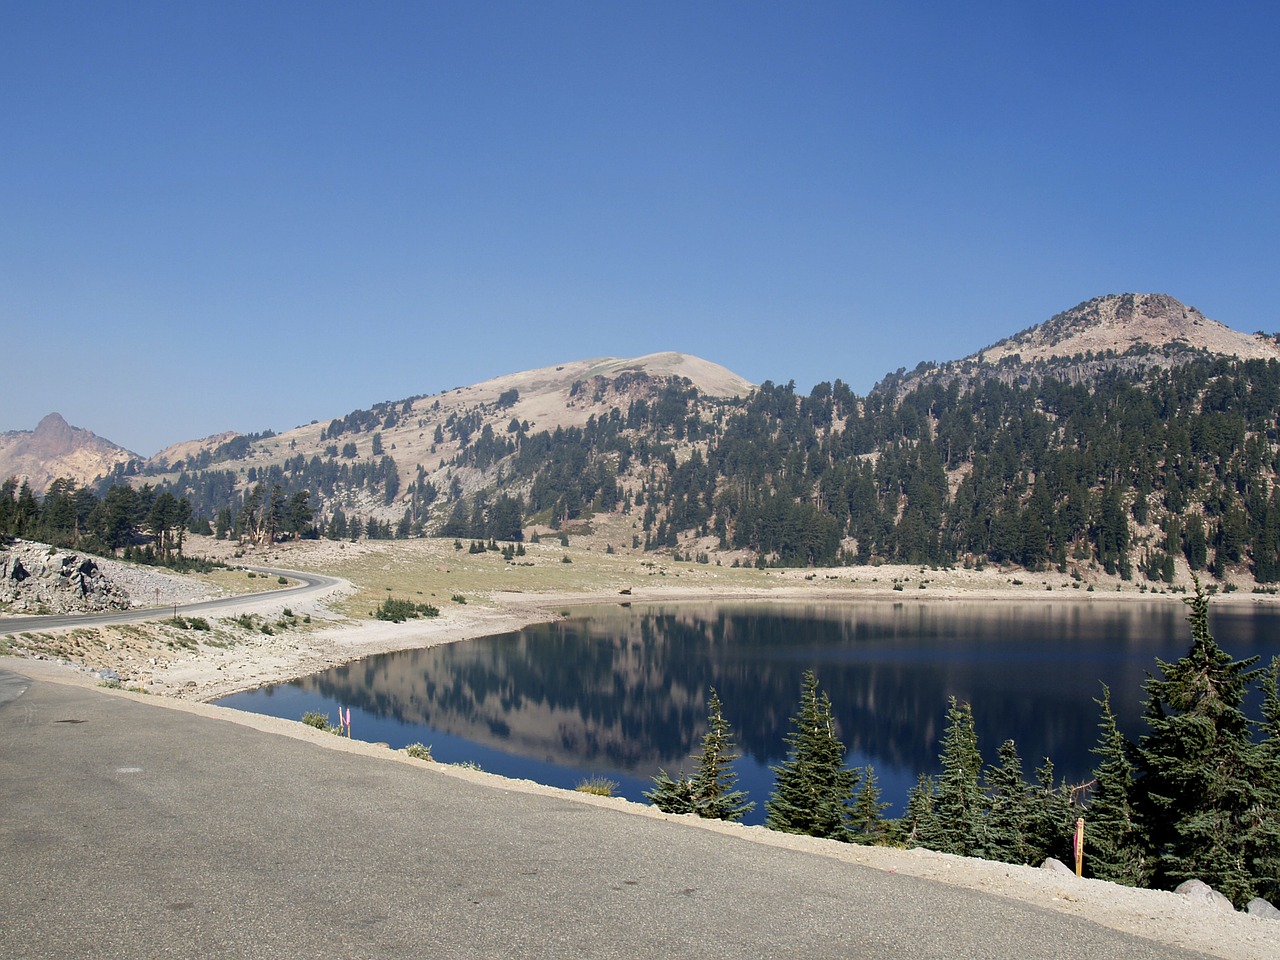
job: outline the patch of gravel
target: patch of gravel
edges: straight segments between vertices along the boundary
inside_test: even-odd
[[[127,591],[132,609],[198,602],[222,596],[222,592],[217,587],[201,581],[165,572],[159,569],[110,559],[94,557],[98,566],[109,579]]]

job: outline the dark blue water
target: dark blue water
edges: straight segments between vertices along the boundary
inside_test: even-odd
[[[1015,739],[1028,774],[1048,755],[1060,777],[1074,784],[1090,780],[1102,683],[1109,685],[1122,730],[1135,740],[1142,732],[1143,681],[1158,663],[1183,657],[1190,644],[1185,607],[1178,603],[1035,602],[882,601],[823,605],[721,604],[592,608],[565,620],[492,637],[368,658],[304,679],[226,698],[222,705],[292,719],[314,710],[336,719],[339,707],[351,709],[355,737],[399,747],[422,741],[443,762],[470,761],[491,772],[568,788],[594,774],[618,781],[618,794],[639,800],[658,769],[692,771],[705,727],[707,688],[717,688],[742,756],[734,766],[758,807],[750,820],[759,821],[797,704],[803,671],[813,669],[831,699],[851,765],[873,764],[885,798],[898,813],[918,773],[935,773],[949,696],[972,703],[984,759],[992,762],[1003,739]],[[1211,630],[1221,646],[1236,658],[1280,656],[1280,613],[1273,609],[1211,607]]]

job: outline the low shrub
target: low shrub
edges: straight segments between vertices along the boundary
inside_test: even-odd
[[[374,617],[380,620],[398,623],[421,616],[429,618],[439,616],[439,608],[429,604],[391,598],[387,598],[374,612]]]
[[[615,781],[606,777],[597,775],[580,781],[575,787],[575,791],[593,795],[609,797],[614,795],[614,791],[618,788],[619,784]]]

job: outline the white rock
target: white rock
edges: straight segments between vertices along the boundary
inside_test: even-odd
[[[1184,882],[1175,888],[1174,892],[1193,901],[1204,903],[1224,912],[1234,912],[1234,908],[1229,899],[1198,879],[1192,879]]]
[[[1249,915],[1266,919],[1275,920],[1280,920],[1280,910],[1268,901],[1260,897],[1251,900],[1247,905],[1246,910]]]

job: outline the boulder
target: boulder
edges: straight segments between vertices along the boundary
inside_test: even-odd
[[[1234,912],[1234,907],[1228,898],[1223,895],[1198,879],[1192,879],[1184,882],[1175,888],[1174,892],[1193,901],[1203,903],[1223,912]]]
[[[1075,877],[1074,870],[1055,858],[1050,857],[1041,865],[1041,869],[1056,875],[1062,876]]]
[[[1247,904],[1246,911],[1249,915],[1265,919],[1276,920],[1280,920],[1280,910],[1268,901],[1260,897],[1256,897]]]

